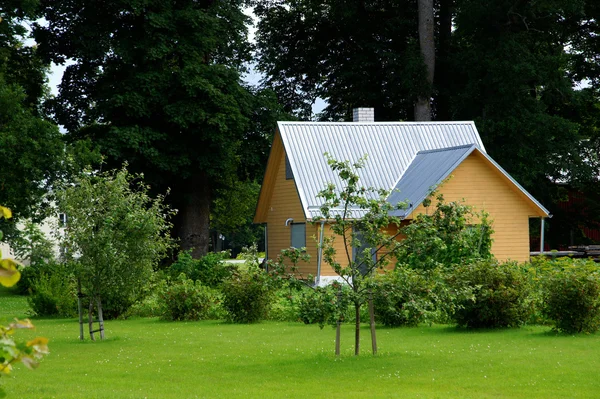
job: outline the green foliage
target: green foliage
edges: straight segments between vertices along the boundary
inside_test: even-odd
[[[172,278],[177,278],[182,272],[191,280],[200,282],[208,287],[215,288],[221,285],[225,279],[229,278],[234,270],[235,266],[227,264],[223,261],[229,258],[229,253],[225,251],[217,253],[209,253],[199,259],[193,259],[190,251],[181,251],[178,256],[177,260],[170,266],[169,271]]]
[[[18,237],[10,241],[11,248],[18,259],[27,260],[30,265],[46,264],[55,260],[54,243],[41,229],[39,225],[30,221],[26,221]]]
[[[567,333],[593,333],[600,329],[600,267],[591,260],[575,260],[564,258],[555,262],[549,261],[544,262],[546,267],[551,267],[550,271],[546,270],[545,277],[542,281],[543,314],[551,320],[555,330]],[[538,261],[538,265],[543,262]]]
[[[231,321],[237,323],[255,323],[268,317],[269,311],[274,298],[274,288],[271,277],[264,271],[254,266],[250,265],[246,270],[237,270],[229,279],[225,281],[222,287],[223,299],[223,306],[227,313],[227,318]]]
[[[313,290],[304,289],[301,293],[298,305],[298,311],[299,319],[306,324],[318,324],[322,329],[326,323],[328,324],[337,322],[338,297],[335,292],[338,291],[331,286],[326,287],[317,287]]]
[[[59,208],[68,215],[68,225],[65,232],[63,244],[67,255],[71,259],[76,277],[80,279],[84,293],[92,300],[99,298],[105,303],[104,309],[108,317],[115,317],[123,312],[138,299],[154,268],[165,255],[172,244],[169,232],[171,226],[169,219],[173,212],[163,204],[163,199],[160,195],[153,200],[148,194],[148,187],[142,184],[139,177],[129,174],[126,169],[94,175],[88,172],[77,179],[75,185],[65,187],[58,192]]]
[[[34,314],[38,316],[56,316],[68,318],[77,316],[77,298],[76,285],[72,273],[68,271],[63,267],[58,266],[54,268],[50,274],[43,272],[32,281],[31,292],[27,299],[30,307]]]
[[[377,318],[383,325],[395,327],[400,326],[415,326],[421,323],[427,323],[438,322],[444,319],[449,305],[454,301],[443,280],[443,275],[441,269],[423,270],[416,270],[400,266],[392,270],[375,277],[373,288],[373,301]]]
[[[247,182],[260,178],[278,110],[274,95],[265,90],[253,90],[242,85],[240,77],[250,56],[251,47],[247,41],[248,16],[243,13],[243,1],[167,1],[133,2],[89,0],[78,0],[45,4],[44,13],[46,24],[35,24],[34,34],[46,59],[62,65],[67,58],[75,61],[66,68],[58,96],[47,102],[56,120],[66,128],[70,138],[89,138],[104,156],[108,167],[117,168],[124,162],[129,162],[133,172],[142,172],[155,191],[163,193],[170,187],[169,205],[181,212],[174,222],[183,249],[194,249],[194,258],[207,253],[209,241],[210,206],[213,199],[227,201],[226,193],[235,192],[235,181]],[[229,216],[218,211],[217,222]]]
[[[217,292],[197,281],[187,278],[185,274],[181,274],[176,280],[168,282],[159,286],[158,293],[158,297],[160,304],[163,309],[162,318],[173,321],[194,320],[202,320],[210,317],[211,311],[219,300],[219,296]]]
[[[257,1],[254,11],[259,18],[257,37],[257,45],[259,53],[258,68],[266,75],[265,84],[276,92],[286,111],[293,113],[303,120],[311,120],[312,112],[311,107],[317,97],[326,98],[328,103],[321,118],[329,120],[351,119],[351,107],[363,104],[377,105],[376,116],[379,120],[405,120],[412,117],[413,103],[425,84],[425,71],[418,46],[416,2],[404,0],[385,0],[374,2],[327,0],[301,0],[293,2],[278,0],[266,2]]]
[[[471,262],[477,259],[491,259],[491,235],[493,231],[491,224],[485,212],[475,212],[472,207],[460,202],[445,202],[442,194],[436,196],[437,203],[432,214],[418,214],[412,222],[401,229],[401,233],[405,236],[395,253],[398,262],[413,268],[424,269],[432,269],[438,266],[449,266],[466,262]]]
[[[453,318],[458,325],[474,328],[518,327],[528,321],[533,311],[533,303],[531,297],[531,286],[525,269],[515,262],[500,263],[494,259],[477,261],[460,265],[448,271],[447,280],[450,288],[457,290],[469,290],[473,293],[471,298],[458,298]]]

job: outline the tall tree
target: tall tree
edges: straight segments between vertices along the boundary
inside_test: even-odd
[[[211,200],[222,176],[235,173],[241,159],[242,141],[264,132],[249,131],[256,110],[250,92],[240,84],[240,73],[249,56],[249,46],[246,40],[246,17],[241,10],[242,0],[213,1],[115,0],[78,0],[72,1],[42,0],[47,26],[36,25],[35,35],[46,58],[60,64],[69,59],[75,62],[67,68],[60,87],[60,94],[52,104],[57,121],[65,126],[72,137],[90,137],[98,146],[111,167],[127,159],[133,171],[144,172],[146,178],[157,190],[172,189],[168,201],[180,211],[175,221],[177,234],[184,249],[193,248],[193,256],[199,256],[207,252],[209,243],[209,220]]]
[[[414,119],[417,121],[430,121],[432,117],[431,112],[431,90],[434,81],[435,67],[435,61],[436,57],[435,52],[434,25],[435,27],[434,16],[434,0],[418,0],[418,23],[419,43],[424,63],[427,71],[426,76],[427,89],[424,93],[419,93],[415,104]]]
[[[321,116],[322,119],[351,119],[352,108],[359,106],[375,106],[375,117],[380,120],[412,119],[414,105],[418,93],[427,92],[426,73],[420,53],[417,32],[417,11],[413,0],[379,0],[366,2],[358,0],[276,0],[267,2],[257,2],[255,12],[259,19],[257,37],[258,57],[258,67],[266,76],[264,85],[274,89],[285,109],[303,119],[311,119],[311,106],[317,97],[326,99],[328,104]]]

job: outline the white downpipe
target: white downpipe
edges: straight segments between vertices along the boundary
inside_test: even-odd
[[[317,270],[316,285],[320,287],[321,279],[321,269],[323,248],[324,232],[324,221],[321,221],[320,235],[319,242],[319,248],[318,257]]]
[[[540,254],[543,254],[544,250],[545,231],[545,218],[542,217],[541,220],[541,229],[540,250]]]

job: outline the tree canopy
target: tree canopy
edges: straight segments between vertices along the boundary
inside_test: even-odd
[[[247,16],[242,13],[242,0],[162,1],[112,0],[108,2],[95,0],[58,1],[42,0],[47,25],[37,24],[34,31],[45,59],[62,64],[68,59],[75,61],[67,67],[61,83],[59,96],[49,104],[58,122],[66,127],[71,137],[91,139],[99,148],[110,168],[128,160],[132,171],[144,172],[145,178],[159,191],[172,188],[168,201],[180,211],[175,221],[178,235],[184,248],[193,248],[196,256],[207,252],[209,240],[208,228],[211,202],[224,177],[242,172],[244,179],[254,177],[265,156],[251,152],[256,146],[262,147],[270,134],[261,129],[270,109],[269,97],[251,91],[241,83],[240,74],[250,56],[246,35]]]

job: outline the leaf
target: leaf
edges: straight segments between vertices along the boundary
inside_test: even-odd
[[[4,217],[4,218],[8,219],[12,218],[12,213],[10,209],[6,207],[0,206],[0,217]]]
[[[17,263],[11,259],[2,259],[0,262],[0,284],[6,287],[11,287],[15,285],[19,281],[20,277],[20,273],[17,269]]]

